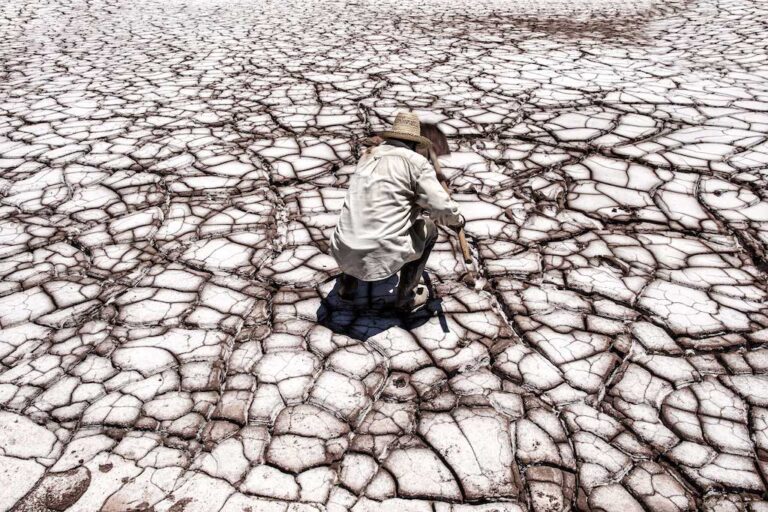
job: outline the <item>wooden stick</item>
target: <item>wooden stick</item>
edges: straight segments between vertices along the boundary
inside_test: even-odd
[[[461,248],[465,263],[469,264],[473,263],[471,254],[466,237],[463,227],[458,230],[459,243]]]
[[[473,262],[471,254],[463,227],[458,230],[459,245],[464,259],[465,264],[472,264]],[[442,173],[442,170],[434,150],[430,148],[429,152],[430,158],[434,167],[439,180],[441,183],[445,191],[450,195],[451,192],[447,185],[445,177]]]

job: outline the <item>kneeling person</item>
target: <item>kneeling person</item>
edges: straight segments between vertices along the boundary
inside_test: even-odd
[[[419,147],[427,149],[431,142],[420,134],[420,123],[417,116],[411,113],[399,113],[391,130],[381,134],[385,141],[365,153],[356,166],[336,228],[331,237],[331,252],[342,271],[340,293],[342,299],[353,299],[358,280],[375,281],[387,278],[400,271],[400,278],[397,290],[397,307],[403,309],[412,308],[415,290],[437,237],[436,223],[459,228],[465,224],[457,205],[443,189],[430,162],[416,151]],[[429,218],[421,217],[422,210],[429,211]]]

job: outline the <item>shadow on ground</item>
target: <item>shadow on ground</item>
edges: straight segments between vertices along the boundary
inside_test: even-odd
[[[338,292],[340,284],[338,278],[334,280],[334,285],[327,295],[322,297],[321,304],[317,311],[318,322],[336,333],[341,334],[363,341],[394,327],[410,330],[422,325],[434,316],[438,316],[443,332],[448,332],[448,325],[442,307],[442,299],[435,296],[435,290],[428,275],[424,273],[424,282],[428,289],[430,298],[424,307],[416,311],[408,313],[400,312],[394,308],[397,282],[397,276],[374,282],[360,282],[355,299],[351,301],[345,301],[341,299]]]

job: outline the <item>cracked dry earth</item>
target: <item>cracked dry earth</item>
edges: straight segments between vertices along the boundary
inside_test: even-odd
[[[768,4],[758,0],[619,1],[377,1],[9,0],[0,11],[0,511],[310,512],[633,511],[768,511],[768,283],[768,65],[765,34]],[[354,307],[341,307],[333,291],[338,270],[327,252],[328,239],[364,138],[385,127],[404,106],[441,125],[454,152],[442,162],[465,215],[479,286],[470,284],[450,233],[443,232],[427,268],[436,299],[420,314],[397,317],[386,308],[392,281],[361,287]]]

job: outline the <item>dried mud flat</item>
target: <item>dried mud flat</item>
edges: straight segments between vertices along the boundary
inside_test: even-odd
[[[768,4],[755,0],[693,0],[685,2],[511,1],[77,1],[9,0],[0,11],[0,510],[225,512],[394,511],[768,511],[768,321],[766,248],[768,244],[768,46],[765,35]],[[354,307],[341,307],[332,292],[337,268],[325,250],[363,137],[385,126],[402,106],[439,123],[449,136],[453,154],[442,161],[468,221],[466,229],[484,290],[468,285],[451,236],[442,232],[428,271],[437,297],[422,314],[395,317],[386,307],[388,283],[361,288]]]

